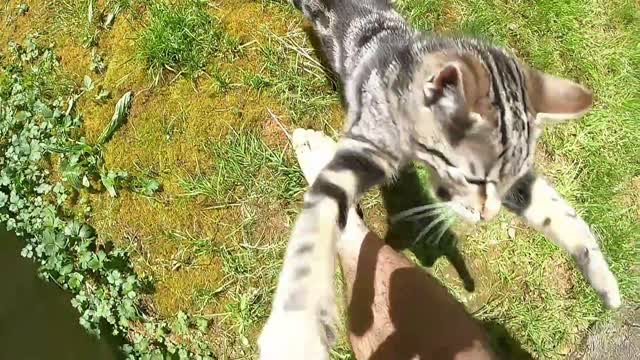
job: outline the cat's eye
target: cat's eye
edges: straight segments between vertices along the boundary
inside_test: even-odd
[[[466,178],[464,179],[468,182],[467,183],[475,185],[486,185],[487,181],[485,179],[481,178],[464,177]]]
[[[485,178],[469,177],[465,177],[465,179],[467,182],[467,183],[480,186],[480,185],[485,186],[488,184],[497,184],[497,181],[493,180],[483,179]]]
[[[442,187],[438,187],[436,194],[440,200],[441,199],[443,201],[447,201],[451,200],[451,195],[449,191]]]

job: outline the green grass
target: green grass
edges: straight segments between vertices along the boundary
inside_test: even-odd
[[[225,138],[211,141],[206,147],[212,158],[217,159],[214,170],[209,174],[199,174],[182,180],[182,186],[187,196],[203,196],[212,199],[221,205],[246,203],[260,199],[273,199],[283,201],[289,201],[297,198],[304,191],[303,180],[299,171],[293,161],[286,153],[272,149],[257,135],[253,132],[240,129],[238,132],[234,131]]]
[[[142,31],[137,39],[138,47],[137,57],[145,62],[153,77],[158,79],[165,70],[174,73],[182,73],[192,77],[200,74],[213,57],[223,55],[235,56],[240,49],[239,41],[226,33],[220,21],[208,13],[206,1],[193,0],[184,2],[176,2],[157,0],[149,0],[147,4],[150,14],[149,22]]]
[[[291,31],[284,35],[276,34],[266,28],[264,31],[268,40],[259,46],[264,63],[262,74],[257,75],[266,81],[259,81],[258,85],[265,87],[268,83],[270,92],[277,96],[290,111],[291,121],[298,126],[311,126],[318,123],[327,122],[326,107],[339,104],[338,94],[331,88],[326,87],[329,81],[332,87],[336,87],[334,80],[328,77],[322,62],[315,56],[315,52],[305,33],[299,28]],[[255,87],[255,82],[249,84]]]

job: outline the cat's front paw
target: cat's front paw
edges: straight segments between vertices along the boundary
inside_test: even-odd
[[[617,280],[609,268],[607,263],[599,249],[595,248],[591,249],[584,247],[579,253],[576,260],[585,277],[590,284],[599,295],[606,307],[613,309],[620,308],[622,301]]]
[[[265,326],[258,340],[260,360],[329,360],[329,355],[326,332],[318,318],[305,311],[291,311],[272,315]]]
[[[607,268],[600,273],[595,279],[592,283],[593,286],[598,293],[606,307],[610,309],[616,309],[620,307],[622,303],[621,295],[620,293],[618,284],[616,279],[609,269]]]
[[[611,291],[607,293],[603,296],[603,300],[606,306],[611,309],[615,309],[619,308],[622,304],[622,300],[616,283],[616,287],[615,291]]]

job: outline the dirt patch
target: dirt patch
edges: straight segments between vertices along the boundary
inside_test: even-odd
[[[600,360],[621,359],[636,360],[640,359],[640,307],[631,307],[619,312],[613,317],[595,325],[590,329],[589,333],[584,339],[579,349],[568,357],[568,360]]]

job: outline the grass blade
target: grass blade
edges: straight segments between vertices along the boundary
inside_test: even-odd
[[[97,145],[102,145],[109,141],[117,129],[125,122],[128,117],[132,101],[133,95],[131,91],[129,91],[118,101],[116,105],[114,114],[109,124],[103,131],[97,141]]]
[[[94,12],[93,10],[94,0],[89,0],[88,5],[88,9],[87,18],[89,26],[91,23],[92,25]]]

